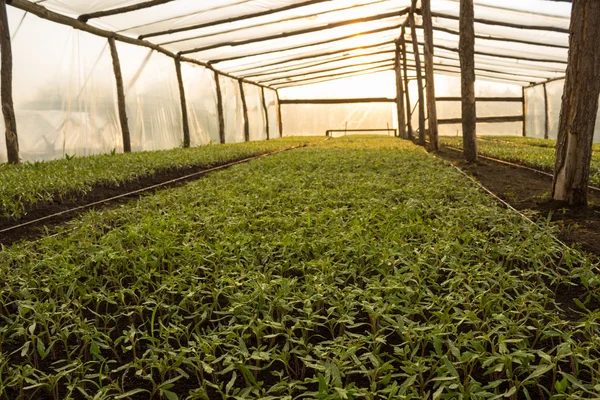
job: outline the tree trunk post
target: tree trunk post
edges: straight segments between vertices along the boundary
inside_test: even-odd
[[[522,111],[523,115],[522,132],[522,136],[525,137],[527,136],[527,110],[526,95],[526,91],[524,86],[522,89]]]
[[[276,93],[277,101],[277,112],[279,127],[279,131],[280,137],[283,137],[283,127],[282,116],[280,99],[279,95],[279,91],[277,89]]]
[[[416,0],[412,1],[411,11],[408,18],[409,18],[413,48],[413,52],[415,59],[415,65],[418,89],[418,93],[419,101],[418,99],[419,117],[419,134],[418,143],[424,146],[426,137],[425,126],[425,97],[424,92],[422,70],[416,30],[415,17],[414,17],[416,6]]]
[[[564,201],[571,205],[586,205],[594,130],[598,111],[598,102],[600,94],[600,23],[600,0],[577,0],[572,3],[572,12],[570,26],[569,54],[560,116],[553,184],[553,198],[558,201]]]
[[[474,36],[474,13],[473,0],[460,0],[460,17],[459,54],[461,70],[462,119],[463,137],[463,147],[466,160],[470,162],[476,162],[478,157],[477,152],[476,121],[476,111],[475,82],[476,78],[475,73],[474,48],[475,39]]]
[[[182,112],[183,134],[183,148],[190,148],[190,132],[188,115],[187,104],[181,66],[181,59],[179,56],[175,58],[175,64],[179,87],[181,108]]]
[[[424,35],[425,79],[426,79],[428,128],[430,145],[430,150],[435,151],[439,150],[439,131],[437,119],[434,72],[434,60],[433,31],[431,11],[430,0],[421,0],[422,6],[422,12]]]
[[[244,120],[244,137],[246,142],[250,142],[250,129],[249,124],[248,111],[246,99],[245,92],[242,79],[238,79],[239,84],[239,88],[241,97],[243,114]]]
[[[224,108],[219,73],[216,71],[214,71],[214,78],[216,85],[216,90],[217,110],[219,125],[219,136],[221,145],[226,143],[225,133]]]
[[[545,118],[544,135],[544,139],[548,139],[549,137],[549,106],[548,101],[547,88],[546,83],[543,84],[544,102],[544,109],[545,115],[544,113]]]
[[[112,58],[117,90],[118,109],[123,141],[123,151],[127,153],[131,152],[131,140],[126,107],[126,101],[121,67],[116,42],[114,37],[110,37],[108,40]]]
[[[263,107],[265,118],[266,139],[266,140],[270,140],[270,134],[269,129],[270,131],[270,125],[268,115],[268,106],[266,101],[265,90],[264,86],[261,86],[262,105]]]
[[[17,164],[20,162],[19,148],[16,119],[14,108],[12,87],[13,83],[13,68],[12,47],[5,0],[0,0],[0,42],[1,64],[0,78],[2,111],[5,123],[5,134],[7,154],[7,159],[10,164]]]
[[[411,105],[409,88],[408,69],[408,64],[406,48],[405,31],[403,26],[401,33],[401,47],[403,59],[403,64],[405,87],[405,91],[404,91],[406,102],[405,106],[406,112],[407,136],[408,140],[413,138],[412,118],[411,111]]]
[[[397,109],[398,129],[398,133],[401,138],[407,139],[405,122],[404,99],[402,76],[402,70],[400,60],[400,47],[399,42],[396,42],[395,47],[396,48],[395,55],[395,64],[396,86],[396,101]]]

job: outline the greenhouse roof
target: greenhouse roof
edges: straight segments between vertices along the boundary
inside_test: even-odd
[[[12,0],[11,5],[36,15],[81,29],[84,25],[102,36],[116,35],[117,40],[150,46],[157,50],[191,59],[231,75],[274,88],[302,85],[338,78],[393,69],[397,41],[411,6],[411,0],[105,0]],[[475,51],[476,73],[479,78],[526,85],[563,77],[566,69],[571,5],[569,1],[531,0],[474,0],[476,44]],[[434,32],[435,71],[444,74],[460,74],[458,48],[459,0],[431,0]],[[416,34],[422,58],[423,32],[417,3]],[[414,69],[414,55],[409,44],[407,48],[409,68]],[[407,43],[411,43],[410,29],[405,29]]]

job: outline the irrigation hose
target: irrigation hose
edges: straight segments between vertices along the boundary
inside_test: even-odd
[[[229,168],[236,165],[246,163],[257,159],[300,148],[307,147],[308,143],[303,145],[295,146],[272,152],[256,155],[215,167],[193,173],[167,181],[129,192],[105,199],[90,203],[70,209],[55,213],[30,221],[16,225],[0,230],[0,234],[35,224],[67,214],[87,209],[92,207],[135,195],[195,177],[204,175],[221,170]]]

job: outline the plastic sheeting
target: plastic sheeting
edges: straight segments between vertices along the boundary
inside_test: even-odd
[[[214,77],[214,73],[210,70],[197,65],[183,62],[182,65],[182,72],[185,90],[190,130],[190,145],[193,147],[210,143],[220,143],[219,130],[219,124],[217,103],[216,84]]]
[[[183,142],[183,135],[181,106],[178,83],[173,59],[161,54],[142,47],[121,43],[117,43],[123,76],[127,109],[131,138],[132,151],[140,151],[169,149],[181,146]]]
[[[262,92],[261,88],[255,85],[244,83],[244,93],[248,112],[249,126],[249,137],[251,141],[263,140],[267,140],[266,121],[265,113],[263,105]]]
[[[271,139],[280,138],[281,136],[279,120],[278,107],[279,106],[278,102],[277,93],[273,90],[265,89],[264,93],[267,106],[267,116],[269,123],[269,138]]]
[[[46,160],[60,158],[70,155],[83,156],[122,150],[120,128],[116,108],[115,82],[110,54],[105,39],[46,21],[30,15],[24,16],[22,12],[9,7],[9,23],[13,40],[13,90],[21,159],[28,161]],[[2,133],[0,143],[0,161],[6,161],[6,149]],[[1,118],[1,128],[4,132],[4,122]]]
[[[244,126],[244,119],[241,95],[238,81],[224,76],[219,76],[221,92],[223,100],[225,131],[225,143],[236,143],[245,141]]]

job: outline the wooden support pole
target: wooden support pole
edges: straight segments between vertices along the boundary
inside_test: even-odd
[[[0,98],[5,125],[5,136],[8,162],[12,164],[18,164],[20,161],[16,119],[14,108],[12,87],[13,83],[13,68],[12,47],[5,0],[0,0],[0,54],[1,52],[0,81],[1,91]]]
[[[265,122],[266,136],[266,140],[270,140],[270,127],[268,111],[268,107],[265,94],[265,90],[264,87],[261,87],[261,92],[263,111],[264,109]]]
[[[547,91],[547,87],[546,83],[543,84],[544,102],[545,121],[544,130],[544,139],[548,139],[549,137],[549,108]]]
[[[459,51],[461,71],[462,118],[463,138],[463,148],[466,161],[473,162],[477,161],[478,156],[476,130],[476,123],[477,119],[476,112],[475,81],[476,80],[475,71],[474,46],[475,46],[474,23],[474,11],[473,0],[460,0],[459,43]]]
[[[404,81],[404,85],[405,89],[404,91],[406,103],[405,105],[406,113],[407,135],[408,140],[413,138],[413,133],[411,111],[411,104],[409,87],[408,70],[408,64],[406,47],[405,34],[405,30],[403,26],[401,33],[400,41],[403,61]]]
[[[243,114],[244,122],[244,137],[246,142],[250,142],[250,132],[249,119],[247,103],[246,99],[245,92],[242,80],[238,80],[239,84],[240,95],[241,97]]]
[[[187,104],[181,66],[181,58],[176,56],[175,61],[176,70],[178,81],[179,87],[181,108],[182,112],[183,134],[183,148],[190,148],[190,132],[188,115]]]
[[[123,79],[122,74],[119,57],[117,49],[116,42],[114,37],[110,37],[108,40],[112,58],[117,90],[117,94],[119,118],[121,127],[123,144],[123,151],[127,153],[131,152],[131,141],[126,108],[126,103]]]
[[[600,1],[596,0],[573,0],[570,27],[570,49],[560,116],[553,184],[553,199],[560,201],[564,201],[571,205],[586,205],[588,188],[592,147],[600,93],[600,45]]]
[[[224,112],[223,99],[220,81],[219,73],[214,70],[214,78],[216,85],[217,112],[218,116],[219,126],[219,136],[221,144],[225,144],[226,140],[225,135],[225,127]]]
[[[283,124],[282,119],[281,104],[279,95],[279,91],[277,89],[276,93],[277,103],[277,113],[279,128],[279,137],[283,137]]]
[[[396,41],[395,62],[396,90],[396,100],[397,110],[398,130],[400,138],[408,139],[406,132],[405,115],[404,104],[403,81],[401,61],[400,59],[401,55],[400,44]]]
[[[411,34],[413,47],[413,52],[415,59],[416,73],[417,77],[418,93],[419,101],[418,99],[419,115],[419,134],[418,143],[423,146],[426,144],[425,140],[426,136],[425,127],[425,99],[420,53],[416,34],[415,21],[416,0],[412,1],[411,11],[408,17],[411,30]]]
[[[438,128],[435,95],[434,63],[433,60],[434,53],[433,38],[433,32],[431,12],[430,0],[421,0],[424,36],[425,77],[426,81],[428,126],[429,140],[430,150],[435,151],[439,150],[439,132]]]
[[[135,4],[123,7],[110,9],[110,10],[94,12],[95,13],[84,14],[78,17],[78,20],[84,22],[88,22],[89,19],[99,18],[114,15],[145,9],[174,1],[175,0],[152,0],[144,2]]]
[[[525,92],[526,88],[524,86],[522,89],[522,100],[523,98],[522,105],[523,120],[522,131],[522,136],[525,137],[527,136],[527,127],[526,122],[527,124],[527,109],[526,96]]]

